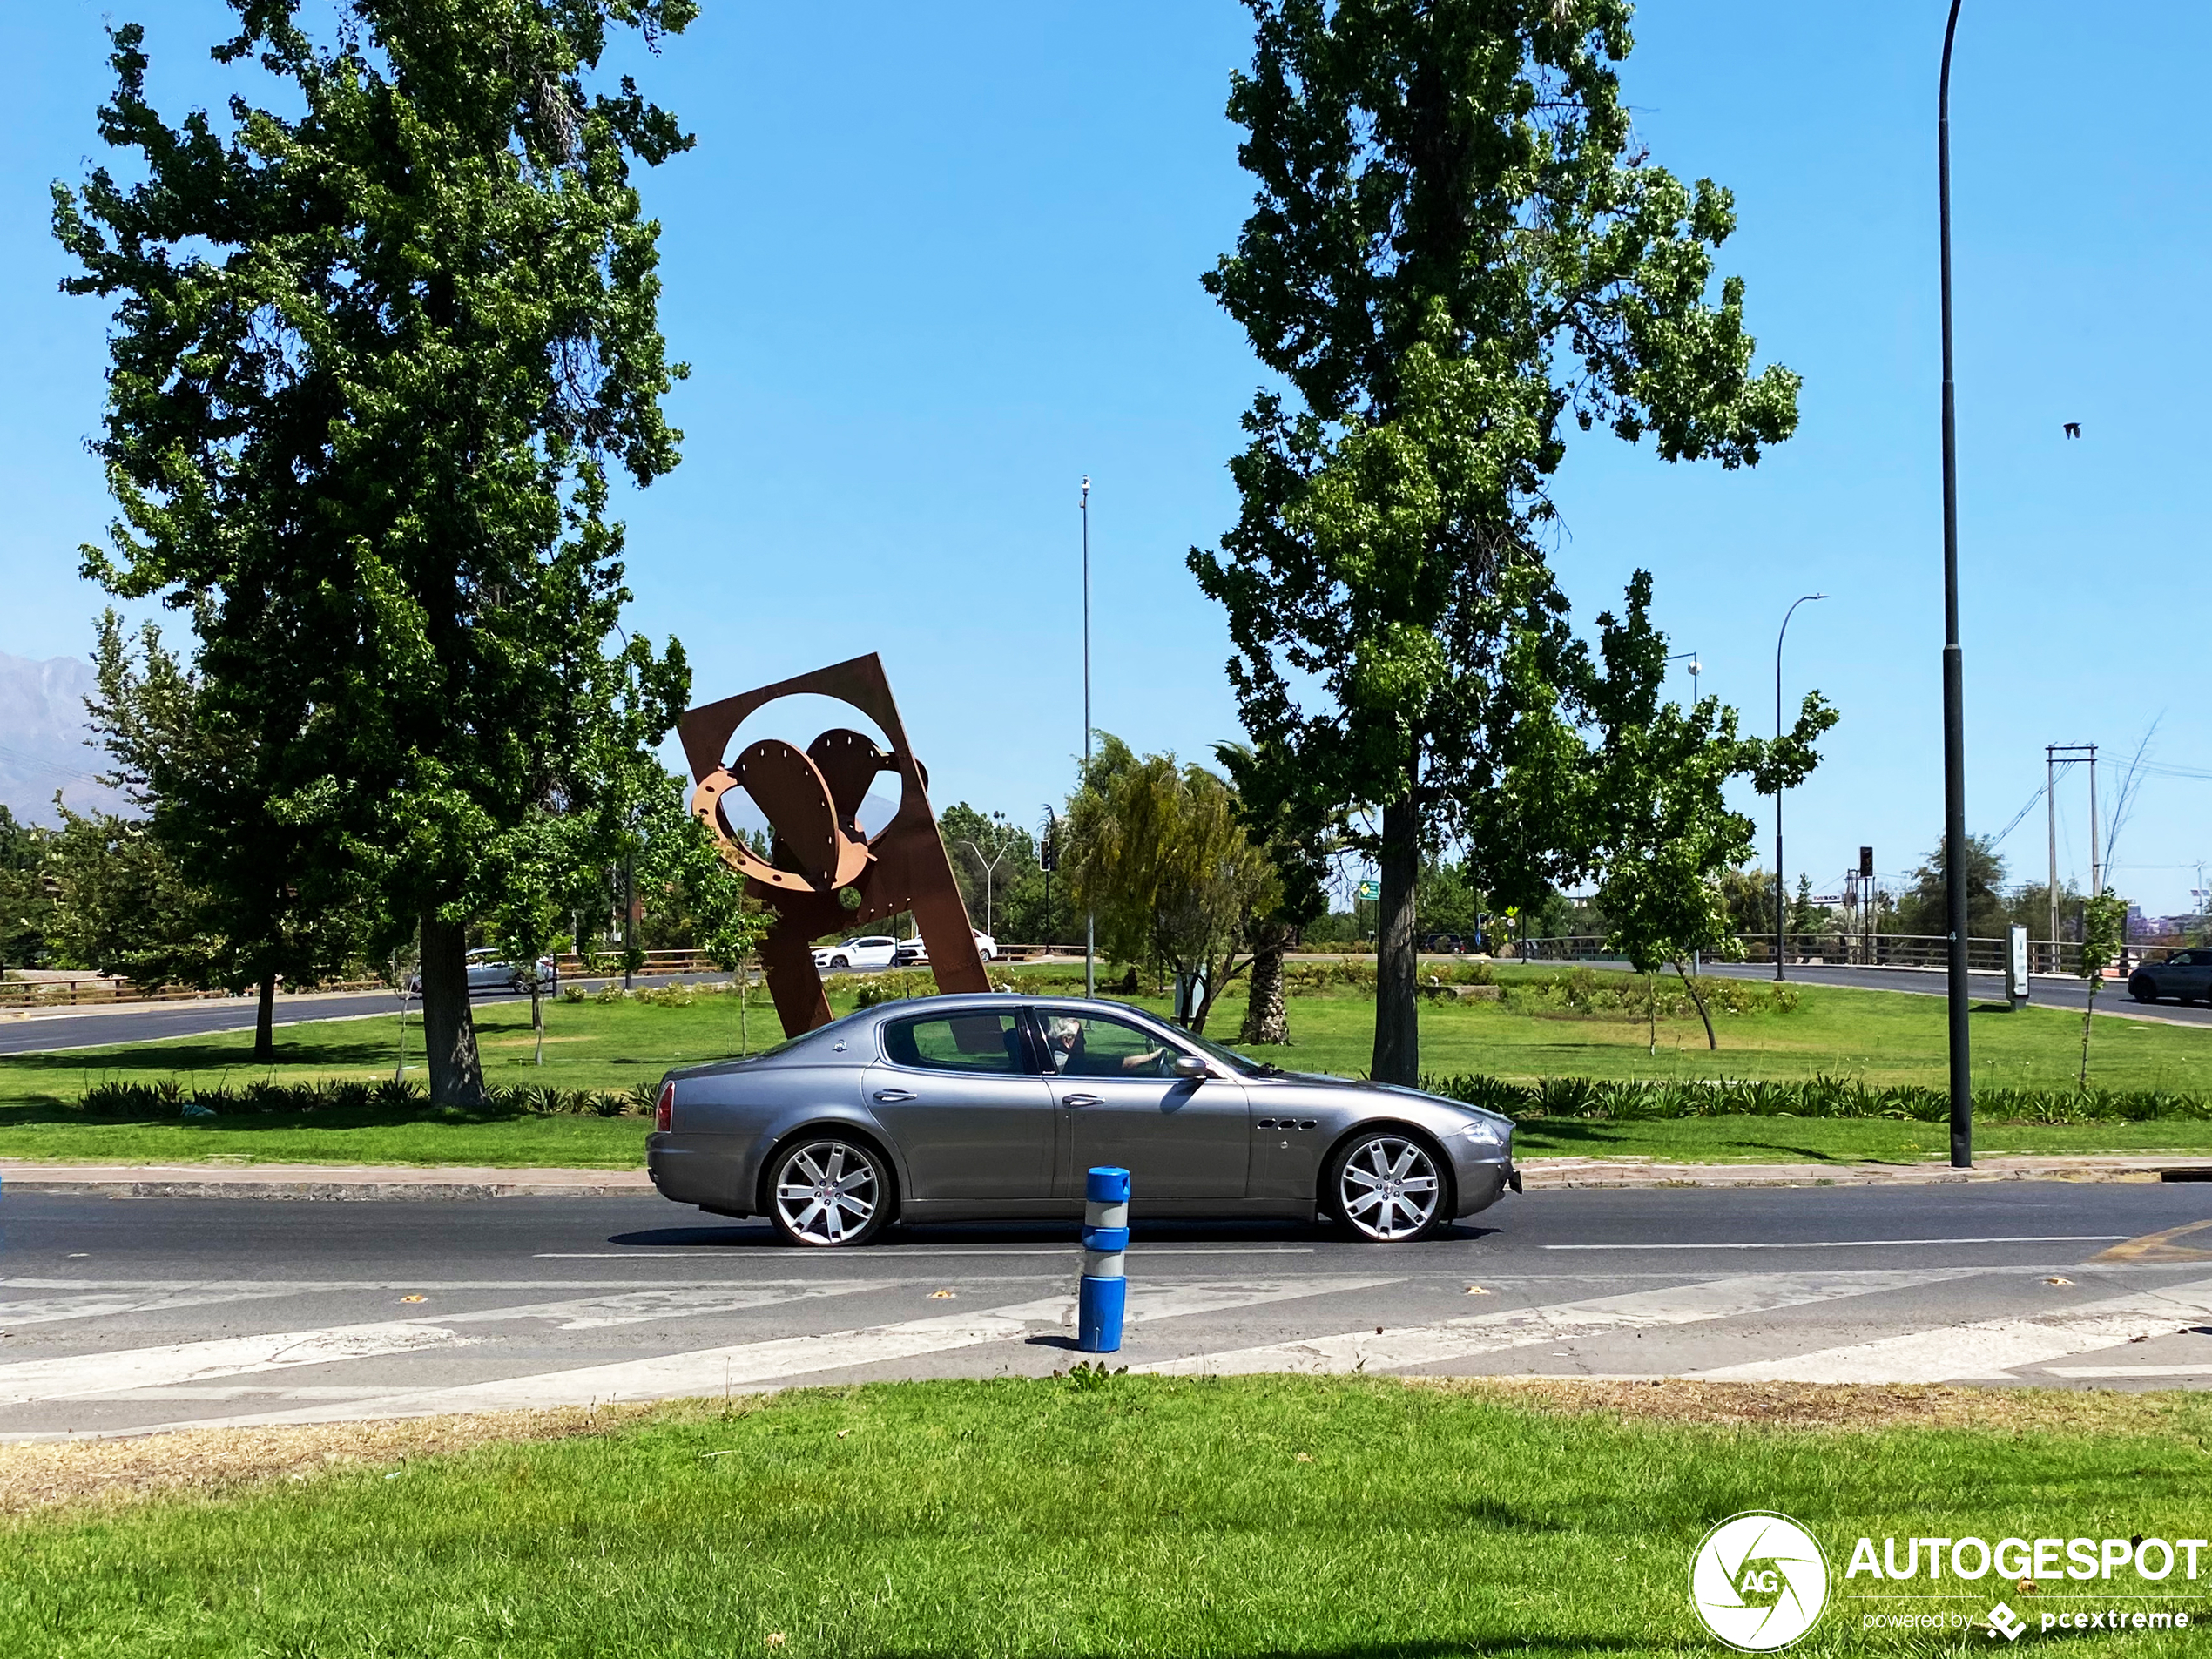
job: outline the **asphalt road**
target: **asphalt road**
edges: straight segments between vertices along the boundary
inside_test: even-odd
[[[804,1251],[776,1245],[761,1224],[718,1221],[651,1197],[323,1204],[241,1200],[138,1200],[14,1193],[0,1199],[0,1438],[428,1413],[905,1377],[1046,1372],[1073,1362],[1074,1230],[1053,1226],[914,1229],[857,1252]],[[1921,1381],[2131,1387],[2212,1386],[2212,1184],[2007,1183],[1938,1187],[1553,1191],[1509,1198],[1442,1240],[1374,1247],[1297,1225],[1139,1225],[1130,1254],[1131,1322],[1119,1364],[1176,1372],[1275,1370]],[[2163,1244],[2143,1237],[2201,1223],[2204,1229]]]
[[[1785,971],[1790,981],[1807,984],[1836,985],[1939,996],[1947,995],[1947,978],[1940,972],[1913,969],[1789,965]],[[2134,1019],[2212,1027],[2212,1006],[2164,1001],[2155,1004],[2138,1004],[2130,998],[2121,981],[2107,981],[2096,999],[2098,1011]],[[2038,977],[2031,980],[2029,1001],[2034,1006],[2081,1011],[2088,1002],[2087,985],[2077,978]],[[1702,971],[1713,975],[1770,981],[1774,973],[1771,963],[1706,963]],[[2002,973],[1970,974],[1972,991],[1979,1003],[2006,1006]]]

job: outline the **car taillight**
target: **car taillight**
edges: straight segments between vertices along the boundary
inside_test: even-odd
[[[664,1083],[658,1099],[655,1121],[655,1131],[664,1132],[671,1130],[675,1097],[675,1089],[672,1081]]]

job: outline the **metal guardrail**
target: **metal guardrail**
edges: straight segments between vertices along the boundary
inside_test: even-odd
[[[203,1001],[253,1001],[259,995],[255,988],[239,993],[177,986],[142,988],[127,981],[87,975],[80,979],[25,981],[0,981],[0,1012],[84,1006],[134,1005]],[[310,991],[365,991],[389,989],[381,981],[336,982],[304,988]],[[287,988],[285,995],[298,994]]]
[[[1785,965],[1939,969],[1948,966],[1948,940],[1941,936],[1796,932],[1785,935]],[[1570,935],[1533,939],[1517,943],[1516,952],[1528,961],[1585,961],[1616,959],[1620,954],[1598,935]],[[2030,975],[2078,977],[2081,949],[2078,941],[2030,941]],[[2006,940],[1969,938],[1968,963],[1970,971],[2000,974],[2005,969]],[[1743,935],[1746,961],[1773,962],[1775,955],[1773,935]]]

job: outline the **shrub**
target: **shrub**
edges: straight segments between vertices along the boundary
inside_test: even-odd
[[[1550,1078],[1527,1085],[1474,1074],[1423,1078],[1424,1090],[1526,1121],[1555,1118],[1611,1121],[1680,1119],[1730,1115],[1945,1122],[1949,1113],[1948,1094],[1939,1088],[1909,1084],[1879,1084],[1824,1076],[1793,1082],[1742,1081],[1681,1082]],[[2114,1121],[2212,1121],[2212,1100],[2160,1091],[1992,1089],[1977,1095],[1977,1116],[1982,1122],[2074,1124]]]

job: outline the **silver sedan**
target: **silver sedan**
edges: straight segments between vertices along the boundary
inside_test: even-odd
[[[1413,1089],[1285,1072],[1115,1002],[1002,995],[917,998],[863,1010],[751,1058],[678,1069],[664,1078],[647,1159],[661,1195],[723,1216],[765,1215],[791,1244],[828,1246],[865,1244],[891,1223],[1080,1217],[1087,1169],[1116,1164],[1131,1170],[1133,1212],[1141,1217],[1281,1217],[1339,1222],[1364,1240],[1390,1244],[1423,1238],[1519,1189],[1508,1118]]]

